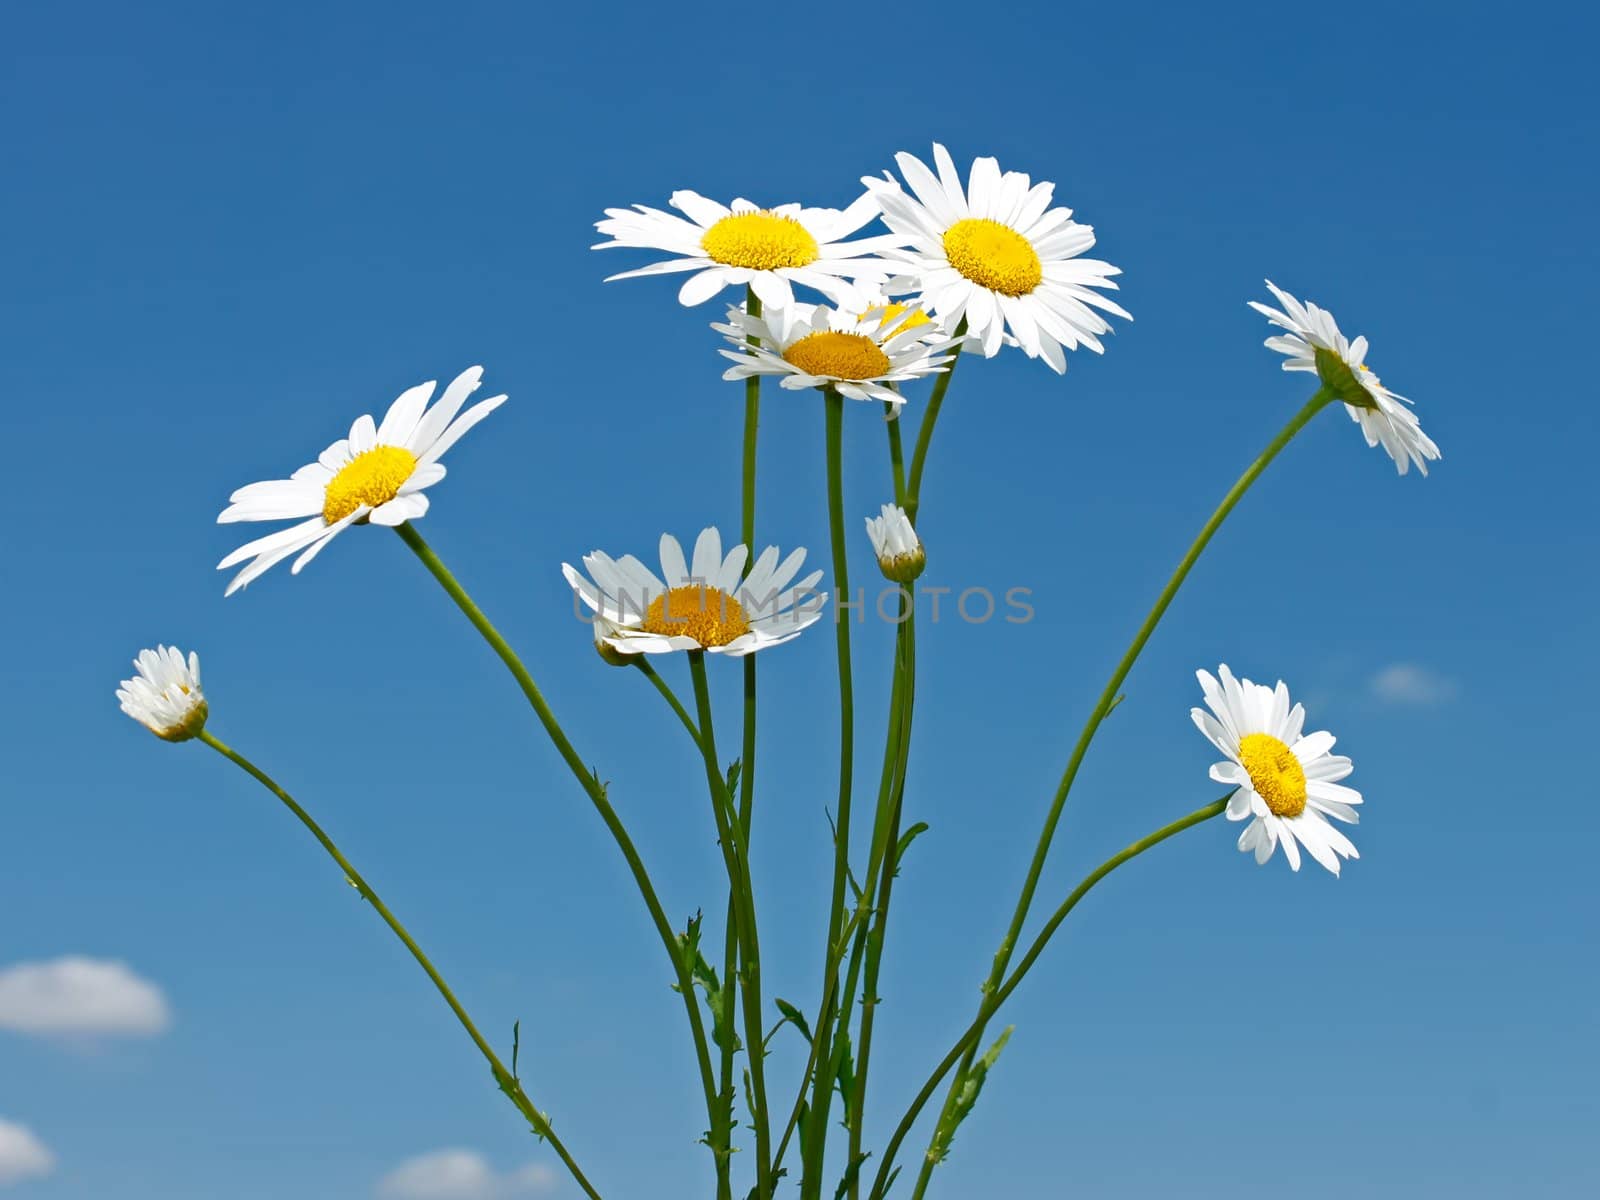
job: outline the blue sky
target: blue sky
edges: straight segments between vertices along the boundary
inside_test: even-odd
[[[1185,835],[1106,883],[1080,909],[1008,1011],[1019,1030],[934,1190],[948,1196],[1574,1196],[1600,1186],[1586,1142],[1597,1118],[1596,789],[1585,767],[1597,656],[1593,381],[1586,368],[1596,276],[1594,18],[1571,6],[1277,6],[978,9],[939,3],[853,12],[641,6],[37,6],[8,13],[0,49],[0,314],[8,558],[0,970],[72,956],[123,962],[164,997],[159,1033],[65,1038],[0,1029],[0,1120],[33,1131],[56,1167],[14,1191],[39,1200],[368,1197],[401,1162],[450,1146],[485,1156],[504,1194],[576,1195],[532,1168],[549,1166],[404,953],[268,795],[202,747],[165,748],[118,714],[111,692],[139,646],[174,640],[203,654],[215,731],[261,761],[323,818],[503,1044],[520,1018],[525,1079],[608,1196],[708,1194],[694,1080],[664,962],[612,846],[496,662],[395,538],[371,529],[346,537],[297,579],[279,569],[226,603],[213,564],[240,540],[212,520],[233,487],[290,471],[409,384],[479,363],[510,402],[457,448],[422,530],[526,656],[583,754],[600,764],[676,918],[721,906],[697,760],[641,680],[595,661],[557,568],[593,547],[649,553],[660,531],[737,526],[739,389],[719,381],[709,306],[681,310],[669,281],[600,282],[624,260],[588,252],[602,207],[664,200],[673,189],[841,206],[900,149],[989,155],[1043,179],[1096,230],[1136,320],[1060,378],[1017,354],[961,366],[931,459],[923,522],[933,584],[1033,588],[1033,623],[924,624],[910,804],[929,824],[897,888],[868,1143],[881,1136],[968,1016],[1065,754],[1119,650],[1205,512],[1307,392],[1262,346],[1261,277],[1328,305],[1417,409],[1445,460],[1405,479],[1336,412],[1301,436],[1224,530],[1144,657],[1081,775],[1041,897],[1057,898],[1105,854],[1218,793],[1187,715],[1199,665],[1287,681],[1352,757],[1368,804],[1344,878],[1248,862],[1219,822]],[[770,993],[814,1005],[834,768],[831,645],[813,634],[764,658],[762,775],[755,849]],[[759,537],[826,556],[821,413],[813,396],[783,394],[764,409]],[[846,413],[847,502],[855,523],[886,499],[880,421],[865,405]],[[863,759],[881,737],[890,634],[869,624],[857,640]],[[728,745],[739,672],[713,662]],[[782,1041],[771,1072],[792,1087],[797,1047]]]

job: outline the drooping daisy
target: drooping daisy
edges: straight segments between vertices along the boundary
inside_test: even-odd
[[[615,560],[599,550],[583,557],[587,578],[567,563],[562,566],[564,576],[590,610],[616,627],[608,636],[599,628],[596,636],[622,654],[653,654],[692,649],[741,656],[786,642],[819,619],[825,597],[813,589],[823,574],[819,570],[792,584],[807,552],[798,548],[780,562],[778,548],[769,546],[746,573],[747,547],[738,544],[723,556],[720,534],[714,527],[703,530],[695,543],[692,561],[686,561],[677,538],[664,533],[659,548],[664,582],[631,554]]]
[[[1363,335],[1347,340],[1330,313],[1311,302],[1303,303],[1268,280],[1265,284],[1283,306],[1282,311],[1252,300],[1250,306],[1288,333],[1267,338],[1264,345],[1287,356],[1283,370],[1313,372],[1344,402],[1348,414],[1361,428],[1369,446],[1382,445],[1403,476],[1412,462],[1426,476],[1428,461],[1442,458],[1438,446],[1420,429],[1420,423],[1409,407],[1412,401],[1387,389],[1364,363],[1369,344]]]
[[[230,595],[282,560],[300,551],[290,571],[297,573],[337,535],[352,524],[399,525],[426,513],[429,502],[423,491],[445,477],[446,469],[438,459],[466,432],[506,400],[505,394],[483,400],[462,412],[462,404],[480,386],[482,368],[474,366],[452,380],[437,403],[427,408],[437,383],[430,381],[406,390],[394,401],[380,425],[364,414],[352,425],[349,436],[324,449],[318,460],[299,469],[288,479],[253,483],[232,493],[230,506],[218,516],[218,523],[310,518],[243,545],[219,562],[218,570],[252,559],[232,580],[224,593]]]
[[[890,580],[898,583],[909,584],[921,575],[926,565],[926,559],[924,547],[906,512],[897,504],[883,504],[879,516],[866,518],[867,532],[882,573]]]
[[[1360,819],[1355,807],[1363,802],[1359,792],[1336,783],[1351,774],[1351,759],[1329,753],[1336,739],[1326,731],[1302,734],[1305,712],[1300,704],[1291,705],[1287,686],[1280,680],[1275,689],[1246,680],[1236,680],[1225,663],[1219,668],[1220,682],[1204,669],[1196,673],[1210,711],[1196,707],[1190,713],[1197,727],[1227,757],[1209,770],[1213,781],[1238,786],[1226,809],[1229,821],[1250,821],[1237,842],[1240,851],[1253,851],[1257,862],[1265,863],[1281,840],[1290,868],[1299,871],[1299,845],[1336,876],[1340,871],[1340,858],[1359,858],[1356,848],[1327,818],[1354,824]]]
[[[1058,374],[1065,370],[1065,350],[1084,346],[1102,353],[1099,337],[1111,328],[1096,309],[1131,319],[1123,309],[1094,289],[1116,289],[1110,278],[1121,271],[1106,262],[1078,257],[1095,244],[1094,228],[1071,220],[1071,209],[1050,207],[1055,185],[1045,182],[1034,185],[1025,173],[1001,172],[994,158],[975,159],[965,188],[946,148],[934,144],[937,177],[920,159],[902,151],[895,159],[913,195],[908,195],[894,178],[862,180],[877,198],[887,227],[910,240],[910,248],[897,253],[909,263],[908,273],[892,286],[920,290],[925,305],[946,328],[953,330],[962,318],[987,357],[996,355],[1009,332],[1029,357],[1042,357]]]
[[[685,189],[673,193],[669,203],[690,219],[638,204],[632,209],[606,209],[607,218],[596,223],[597,231],[612,238],[592,248],[643,248],[670,252],[678,257],[610,276],[608,280],[690,271],[696,272],[680,287],[679,302],[689,307],[706,301],[726,287],[750,285],[764,306],[782,307],[794,303],[792,283],[811,287],[835,302],[859,309],[864,295],[857,284],[871,291],[903,268],[878,256],[882,251],[902,244],[903,238],[887,235],[844,241],[879,215],[878,204],[868,192],[843,211],[787,204],[765,209],[739,198],[728,207]]]
[[[116,694],[123,712],[145,726],[158,737],[173,742],[188,740],[201,732],[207,720],[208,708],[201,686],[198,655],[191,651],[186,658],[178,648],[159,645],[155,650],[143,649],[133,663],[139,674],[122,682]]]
[[[779,376],[779,386],[791,390],[832,386],[843,396],[860,400],[882,400],[898,406],[905,399],[893,385],[937,373],[947,367],[952,338],[928,339],[927,325],[912,324],[910,315],[892,324],[884,308],[869,308],[859,317],[822,305],[797,304],[751,316],[742,306],[729,308],[727,322],[713,324],[736,348],[719,351],[734,362],[722,378],[733,381],[757,375]]]

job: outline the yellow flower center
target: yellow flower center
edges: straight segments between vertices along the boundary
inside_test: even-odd
[[[1249,775],[1253,787],[1273,814],[1286,818],[1298,817],[1306,808],[1307,786],[1303,768],[1289,746],[1277,738],[1267,734],[1253,733],[1240,738],[1239,759]]]
[[[647,632],[668,636],[688,636],[704,647],[723,647],[749,631],[750,626],[744,609],[736,599],[719,589],[698,585],[688,585],[674,588],[650,602],[640,628]]]
[[[821,257],[818,244],[810,232],[796,219],[764,210],[730,215],[715,222],[703,235],[701,245],[704,253],[714,261],[725,265],[763,271],[807,266]]]
[[[891,337],[931,323],[931,319],[922,309],[899,303],[888,303],[869,310],[861,315],[861,320],[867,320],[876,315],[879,319],[878,328],[880,332],[887,331],[884,336]]]
[[[1042,281],[1042,263],[1033,246],[1026,238],[1006,225],[987,219],[969,218],[958,221],[946,230],[943,237],[944,250],[951,265],[964,276],[978,285],[1008,296],[1017,297],[1031,293]]]
[[[782,355],[785,360],[809,375],[846,380],[873,379],[889,373],[892,367],[890,359],[872,338],[862,334],[824,330],[809,334],[793,343]]]
[[[359,454],[343,467],[326,486],[323,513],[324,522],[331,525],[345,518],[363,505],[374,508],[394,498],[401,487],[416,469],[417,460],[411,452],[399,447],[379,445]]]

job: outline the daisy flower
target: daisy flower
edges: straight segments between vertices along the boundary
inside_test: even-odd
[[[1275,689],[1235,678],[1224,663],[1219,669],[1220,681],[1204,669],[1196,673],[1210,712],[1197,707],[1190,711],[1195,724],[1227,759],[1210,767],[1211,779],[1238,787],[1226,808],[1229,821],[1250,821],[1237,842],[1241,851],[1254,851],[1257,863],[1265,863],[1281,840],[1292,870],[1300,867],[1299,845],[1336,876],[1340,871],[1340,858],[1359,858],[1356,848],[1327,818],[1354,824],[1360,819],[1355,807],[1363,802],[1359,792],[1336,783],[1351,774],[1351,759],[1329,753],[1336,739],[1326,730],[1303,735],[1304,707],[1291,703],[1287,686],[1280,680]]]
[[[631,555],[616,560],[597,550],[582,559],[588,577],[564,562],[563,574],[589,610],[616,628],[610,634],[597,625],[596,638],[623,654],[653,654],[684,650],[697,650],[741,656],[791,640],[820,617],[823,596],[813,590],[823,573],[816,571],[790,586],[807,553],[798,548],[780,562],[778,548],[769,546],[746,573],[747,547],[738,544],[724,557],[720,535],[715,527],[702,530],[694,546],[692,561],[686,561],[678,540],[667,533],[660,539],[661,578]]]
[[[886,308],[870,308],[858,317],[821,305],[797,304],[751,316],[742,306],[729,308],[726,324],[712,324],[737,348],[718,351],[736,364],[723,374],[726,381],[761,375],[779,376],[779,387],[791,390],[832,387],[844,396],[859,400],[882,400],[897,406],[905,399],[894,385],[931,375],[946,369],[953,338],[927,339],[931,323],[912,323],[921,310],[906,308],[891,318]]]
[[[925,305],[946,328],[954,329],[962,318],[986,357],[996,355],[1010,333],[1029,357],[1042,357],[1058,374],[1065,371],[1065,350],[1084,346],[1102,353],[1099,336],[1111,330],[1097,309],[1130,319],[1128,313],[1094,289],[1116,289],[1111,279],[1120,269],[1102,261],[1077,257],[1095,244],[1093,228],[1071,220],[1071,209],[1050,207],[1055,185],[1045,182],[1033,185],[1026,173],[1001,172],[994,158],[976,158],[965,188],[945,147],[933,145],[938,175],[912,154],[898,153],[895,159],[913,194],[908,195],[893,177],[863,180],[882,208],[885,225],[910,241],[910,248],[896,253],[911,265],[908,273],[891,285],[894,290],[919,289]]]
[[[186,658],[177,648],[161,645],[153,650],[144,648],[134,662],[138,675],[122,682],[116,694],[123,712],[145,726],[158,737],[173,742],[188,740],[201,732],[207,720],[208,708],[201,686],[198,655],[191,651]]]
[[[897,504],[883,504],[879,516],[866,518],[867,532],[882,573],[893,582],[909,584],[922,574],[926,564],[924,547],[906,512]]]
[[[1314,372],[1344,403],[1350,416],[1361,428],[1369,446],[1382,445],[1403,476],[1412,462],[1426,476],[1428,461],[1441,459],[1440,449],[1423,431],[1409,407],[1412,401],[1385,388],[1364,362],[1369,345],[1364,335],[1349,341],[1341,332],[1332,315],[1312,302],[1301,302],[1269,281],[1265,284],[1283,306],[1282,311],[1252,300],[1249,305],[1287,333],[1267,338],[1264,345],[1287,356],[1283,370]]]
[[[689,219],[638,204],[632,209],[606,209],[607,218],[596,223],[597,231],[613,239],[593,246],[594,250],[624,247],[665,251],[677,257],[611,276],[608,280],[681,272],[695,272],[680,288],[679,302],[688,307],[702,303],[729,286],[749,286],[764,305],[780,308],[794,303],[792,284],[809,286],[835,302],[860,308],[862,295],[855,284],[880,285],[902,268],[879,257],[879,251],[903,244],[901,238],[887,235],[844,241],[879,215],[878,204],[868,192],[844,211],[787,204],[765,209],[739,198],[728,207],[688,190],[674,192],[669,203]]]
[[[482,368],[474,366],[450,383],[436,405],[427,406],[437,384],[432,380],[404,391],[391,405],[381,424],[364,414],[352,425],[349,436],[324,449],[318,460],[299,469],[288,479],[252,483],[232,493],[230,505],[217,517],[218,523],[309,518],[243,545],[217,564],[221,570],[252,559],[231,581],[224,594],[230,595],[282,560],[299,552],[291,571],[296,574],[336,536],[354,523],[396,526],[425,514],[430,503],[423,491],[444,478],[446,471],[439,458],[468,430],[505,401],[506,395],[492,397],[461,411],[464,402],[480,385]]]
[[[897,300],[881,294],[869,301],[866,307],[856,314],[861,321],[874,323],[889,334],[897,335],[915,331],[924,341],[944,341],[954,346],[955,340],[939,322],[933,319],[918,301]]]

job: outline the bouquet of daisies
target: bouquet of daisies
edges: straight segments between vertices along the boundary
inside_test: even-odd
[[[1028,943],[1022,939],[1060,819],[1082,762],[1145,645],[1215,533],[1284,447],[1323,410],[1339,405],[1403,475],[1440,457],[1405,401],[1366,367],[1367,339],[1346,337],[1328,312],[1267,283],[1277,305],[1251,303],[1276,329],[1265,345],[1284,356],[1283,369],[1315,376],[1313,392],[1219,501],[1114,665],[1061,774],[969,1026],[935,1059],[916,1094],[892,1099],[898,1122],[881,1146],[864,1142],[881,966],[900,860],[918,827],[907,778],[917,695],[917,581],[927,561],[917,522],[930,446],[957,369],[970,359],[1017,351],[1062,374],[1070,351],[1101,352],[1113,318],[1131,319],[1110,297],[1118,268],[1089,256],[1096,233],[1055,202],[1054,186],[979,157],[964,178],[943,146],[933,146],[933,166],[905,152],[845,210],[717,202],[686,190],[671,195],[670,208],[607,209],[598,247],[664,255],[611,278],[682,277],[677,300],[690,308],[721,298],[712,340],[744,394],[740,520],[736,539],[709,523],[688,546],[664,532],[654,560],[596,550],[562,567],[604,662],[638,672],[700,757],[727,900],[721,929],[668,918],[646,862],[595,768],[572,742],[527,666],[418,530],[454,445],[507,398],[473,400],[484,372],[472,366],[443,388],[419,383],[286,477],[236,490],[219,522],[287,522],[225,556],[230,596],[287,559],[296,575],[345,530],[390,527],[501,659],[625,861],[668,962],[698,1073],[717,1200],[763,1200],[797,1184],[802,1199],[923,1196],[1007,1041],[992,1026],[1070,911],[1101,878],[1164,840],[1221,816],[1242,826],[1236,845],[1264,864],[1279,850],[1295,871],[1305,855],[1334,874],[1358,852],[1340,825],[1355,825],[1362,796],[1342,782],[1353,769],[1329,732],[1311,729],[1287,688],[1200,669],[1193,722],[1218,755],[1209,775],[1225,791],[1111,856],[1058,904]],[[838,793],[832,808],[834,862],[813,1008],[762,996],[762,948],[749,850],[757,798],[758,654],[831,622],[837,663]],[[118,694],[123,710],[166,741],[199,740],[253,776],[294,815],[416,959],[530,1130],[548,1142],[586,1196],[603,1195],[583,1148],[561,1138],[518,1076],[517,1045],[497,1050],[397,916],[306,809],[268,773],[213,733],[197,655],[164,646],[142,652]],[[755,536],[756,452],[763,381],[817,396],[825,432],[830,567],[806,572],[807,551],[761,547]],[[895,647],[886,669],[890,700],[875,790],[858,790],[849,592],[852,511],[864,520],[873,563],[892,588]],[[841,467],[847,422],[887,430],[881,493],[853,510],[846,505]],[[742,726],[717,742],[707,655],[741,660]],[[788,1024],[806,1041],[806,1062],[798,1080],[768,1075],[769,1026]],[[902,1153],[920,1119],[927,1148],[916,1158]]]

